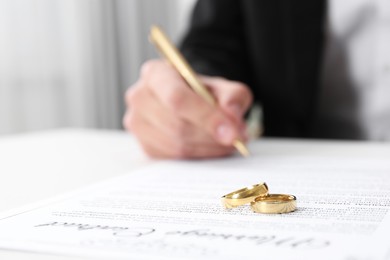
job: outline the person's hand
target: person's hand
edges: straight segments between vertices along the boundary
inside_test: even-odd
[[[192,90],[174,68],[162,60],[152,60],[147,62],[142,66],[139,80],[127,90],[126,97],[127,111],[122,121],[125,128],[136,136],[142,147],[149,156],[160,158],[204,158],[225,156],[235,151],[231,143],[238,138],[246,142],[246,128],[243,118],[252,101],[252,95],[248,87],[242,83],[227,80],[222,78],[201,76],[201,80],[210,90],[218,102],[218,106],[212,106]]]

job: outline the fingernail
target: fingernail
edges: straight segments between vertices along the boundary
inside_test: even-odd
[[[225,124],[220,124],[217,128],[217,137],[219,141],[225,144],[231,144],[234,138],[235,138],[234,134],[235,135],[233,128],[228,124],[224,123]]]

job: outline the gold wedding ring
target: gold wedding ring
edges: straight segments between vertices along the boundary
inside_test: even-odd
[[[278,194],[270,194],[266,196],[260,196],[254,199],[251,203],[251,207],[254,212],[259,213],[271,214],[284,213],[292,212],[292,211],[296,210],[297,205],[296,201],[296,197],[292,195]]]
[[[221,198],[222,204],[225,208],[232,208],[253,202],[257,197],[262,196],[266,196],[268,193],[268,187],[266,183],[259,183],[233,192],[226,195],[225,195]]]

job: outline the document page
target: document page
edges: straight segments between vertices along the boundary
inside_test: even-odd
[[[246,159],[238,158],[204,161],[173,162],[169,161],[157,163],[126,175],[101,183],[33,207],[27,207],[2,217],[0,221],[0,248],[8,249],[109,259],[235,259],[246,257],[257,259],[301,260],[306,259],[359,260],[390,259],[390,161],[385,159],[346,158],[295,156],[263,156]],[[297,198],[297,211],[285,214],[261,214],[252,212],[250,206],[246,205],[228,210],[221,207],[221,196],[241,188],[266,181],[271,193],[294,194]]]

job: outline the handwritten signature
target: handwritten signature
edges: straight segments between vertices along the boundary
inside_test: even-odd
[[[274,235],[254,235],[240,234],[218,233],[214,232],[209,229],[200,229],[196,230],[184,231],[179,231],[167,232],[166,235],[174,235],[184,237],[195,237],[208,239],[213,240],[225,240],[236,241],[251,242],[257,245],[271,244],[275,246],[281,247],[300,248],[317,249],[324,248],[330,246],[330,241],[326,240],[319,239],[313,238],[304,238],[286,237],[282,237]]]
[[[209,229],[197,229],[193,230],[182,231],[182,230],[169,231],[165,233],[165,237],[178,237],[189,238],[194,237],[203,239],[212,240],[245,242],[249,242],[258,245],[270,245],[278,247],[284,247],[306,249],[321,249],[330,246],[330,241],[311,237],[302,238],[290,236],[266,235],[258,235],[226,233],[221,233],[215,232]],[[95,225],[78,223],[58,222],[51,222],[47,223],[36,225],[37,228],[46,227],[55,227],[74,228],[79,231],[96,230],[106,230],[111,231],[113,236],[120,238],[136,238],[150,235],[156,232],[156,228],[146,227],[133,227],[121,226]]]
[[[51,222],[47,223],[41,224],[34,226],[37,227],[49,227],[47,226],[56,227],[75,228],[79,231],[94,230],[108,230],[112,231],[114,236],[139,237],[154,233],[156,229],[152,228],[134,227],[117,226],[99,225],[83,224],[79,223],[57,222]]]

